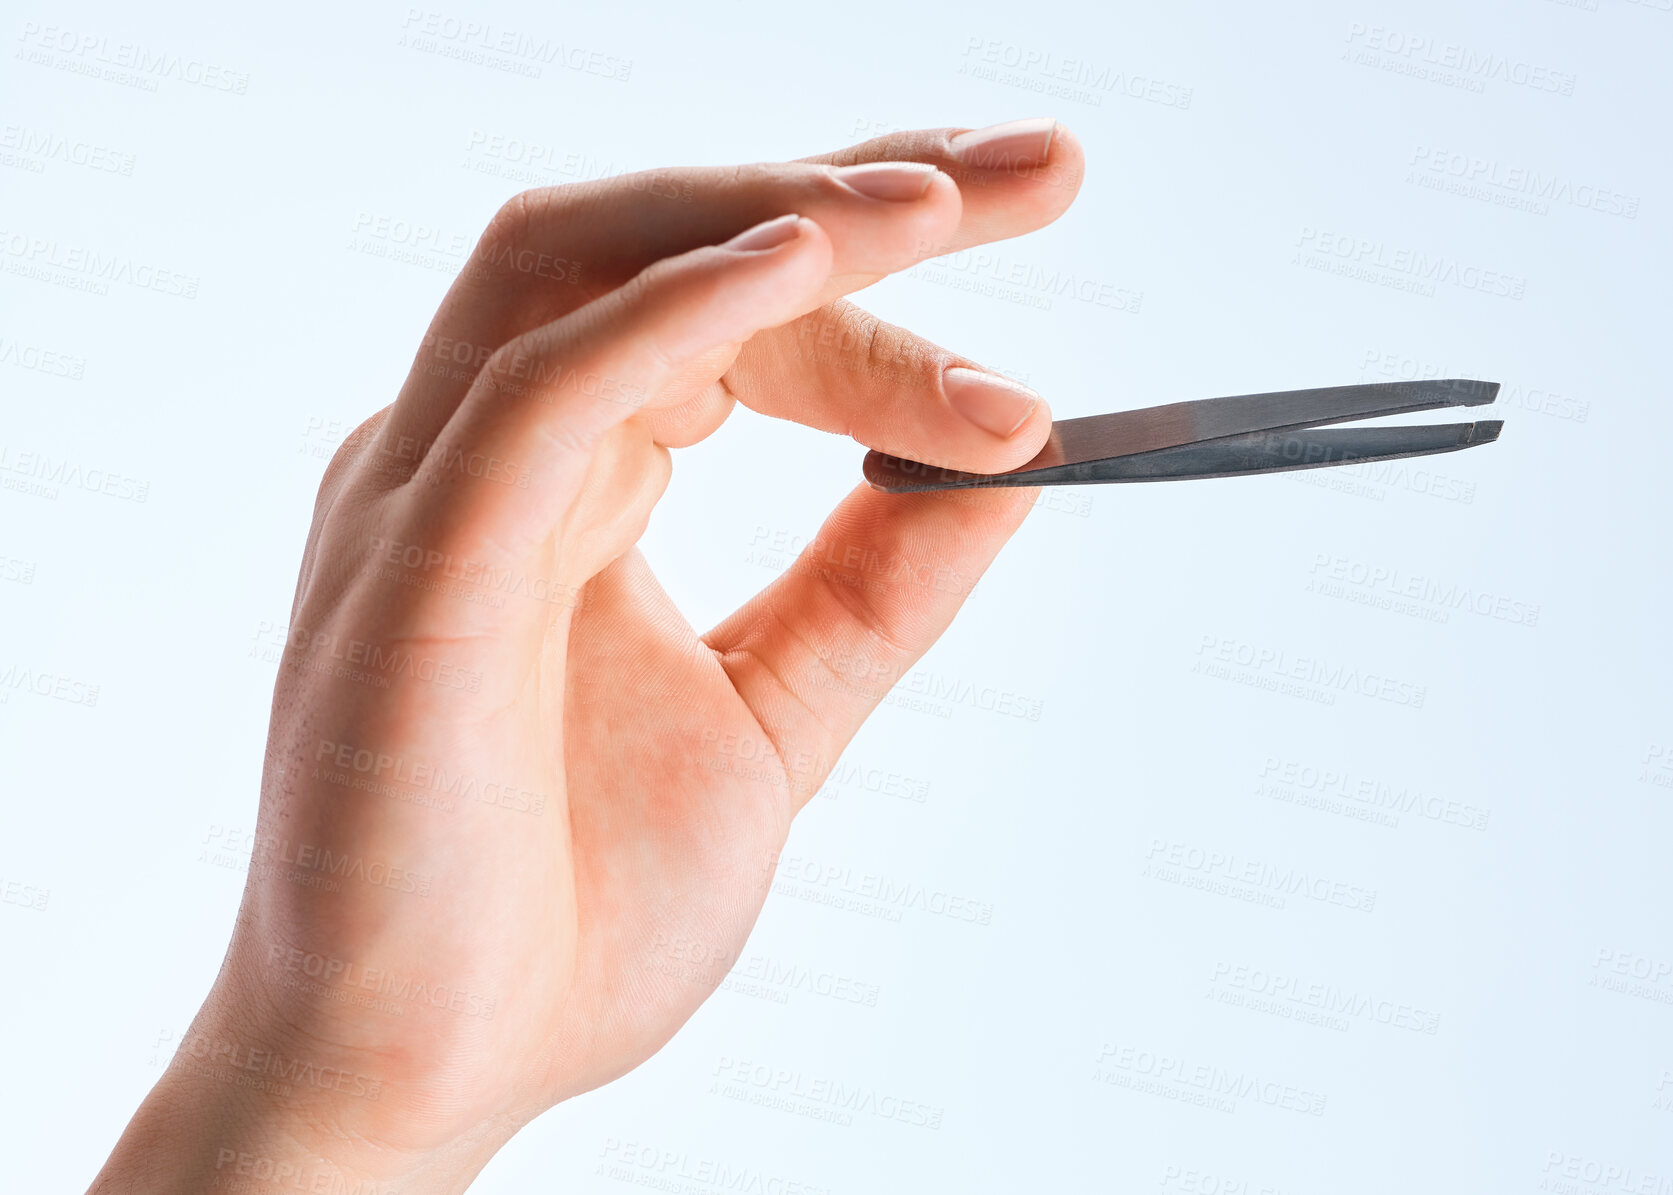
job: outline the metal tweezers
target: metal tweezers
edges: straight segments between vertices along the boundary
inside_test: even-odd
[[[968,473],[869,451],[863,463],[864,477],[875,490],[900,493],[961,488],[1091,484],[1194,479],[1255,474],[1387,460],[1454,451],[1496,440],[1503,421],[1318,430],[1305,430],[1324,425],[1445,407],[1489,405],[1498,396],[1499,383],[1465,379],[1370,384],[1231,396],[1055,421],[1045,447],[1027,464],[1000,474]]]

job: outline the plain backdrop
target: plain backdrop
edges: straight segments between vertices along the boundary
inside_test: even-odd
[[[1036,235],[918,267],[858,297],[874,311],[1028,382],[1064,417],[1221,394],[1434,375],[1501,381],[1499,444],[1432,460],[1254,479],[1050,491],[947,635],[872,719],[798,825],[739,971],[647,1066],[533,1123],[482,1174],[480,1192],[992,1192],[1673,1191],[1673,711],[1668,676],[1669,87],[1668,2],[1139,3],[547,4],[135,4],[5,3],[0,98],[0,786],[0,1188],[79,1192],[168,1058],[218,968],[244,877],[235,843],[253,827],[270,689],[315,487],[341,435],[394,396],[430,315],[486,219],[514,191],[658,166],[786,159],[901,129],[1055,115],[1085,142],[1086,185],[1067,216]],[[715,438],[684,452],[642,547],[694,625],[708,627],[785,567],[859,475],[860,446],[740,411]]]

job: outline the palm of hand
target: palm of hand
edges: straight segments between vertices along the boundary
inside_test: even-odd
[[[471,584],[441,599],[401,593],[411,574],[354,567],[365,546],[403,545],[400,516],[344,501],[382,426],[374,417],[350,443],[325,484],[306,559],[288,669],[281,675],[270,742],[270,764],[263,827],[283,857],[360,859],[358,843],[376,840],[383,864],[419,876],[426,915],[368,934],[390,918],[388,893],[341,885],[321,891],[307,874],[253,891],[241,920],[244,954],[284,967],[295,951],[420,983],[435,998],[407,1001],[398,1015],[359,1006],[320,1008],[307,991],[264,968],[247,997],[272,1006],[302,1051],[351,1042],[349,1067],[374,1079],[386,1094],[449,1087],[449,1106],[405,1105],[393,1147],[421,1151],[485,1120],[527,1120],[555,1102],[623,1074],[663,1045],[724,978],[758,915],[791,820],[831,761],[802,748],[778,748],[738,691],[722,660],[676,611],[631,543],[661,488],[638,485],[631,463],[661,452],[638,419],[620,429],[582,504],[560,535],[501,574],[509,600]],[[397,642],[419,668],[396,668],[395,690],[366,718],[359,683],[320,674],[318,657],[370,638]],[[411,746],[371,759],[338,729],[320,739],[316,726],[358,725],[352,739]],[[450,684],[412,682],[427,660],[459,678]],[[342,788],[355,770],[392,783],[348,795]],[[377,610],[374,627],[356,613]]]

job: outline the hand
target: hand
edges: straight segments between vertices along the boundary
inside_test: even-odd
[[[1038,494],[1033,489],[890,496],[857,487],[828,519],[809,558],[702,637],[682,620],[633,546],[670,477],[670,451],[714,433],[737,402],[899,455],[987,473],[1021,465],[1044,444],[1051,415],[1031,393],[853,307],[839,297],[927,257],[1028,231],[1059,216],[1079,187],[1082,156],[1072,136],[1042,120],[975,132],[907,132],[799,163],[664,172],[519,194],[495,218],[435,317],[397,401],[358,428],[326,470],[306,548],[275,696],[249,882],[222,972],[175,1058],[100,1176],[121,1191],[205,1189],[230,1177],[368,1182],[407,1191],[461,1191],[498,1147],[543,1109],[622,1075],[661,1047],[713,989],[756,921],[791,821],[887,688],[934,642]],[[693,982],[668,951],[671,942],[696,943],[718,966],[708,982]]]

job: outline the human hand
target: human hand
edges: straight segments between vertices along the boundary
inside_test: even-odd
[[[1029,392],[851,306],[841,296],[925,258],[1039,228],[1066,209],[1080,183],[1081,153],[1072,136],[1042,120],[969,133],[905,132],[805,162],[671,171],[525,193],[500,210],[438,311],[399,398],[345,441],[321,483],[275,692],[255,849],[237,926],[219,977],[168,1072],[146,1100],[95,1185],[128,1191],[203,1189],[230,1175],[369,1183],[368,1190],[461,1191],[500,1145],[546,1107],[626,1073],[661,1047],[713,989],[666,967],[668,942],[699,943],[711,958],[732,962],[759,914],[789,825],[878,700],[940,634],[1037,495],[1016,489],[889,496],[858,486],[827,520],[808,559],[702,637],[684,623],[633,546],[670,477],[670,451],[712,434],[737,402],[902,456],[985,473],[1019,466],[1044,444],[1051,415]],[[765,765],[745,772],[717,765],[729,749]]]

